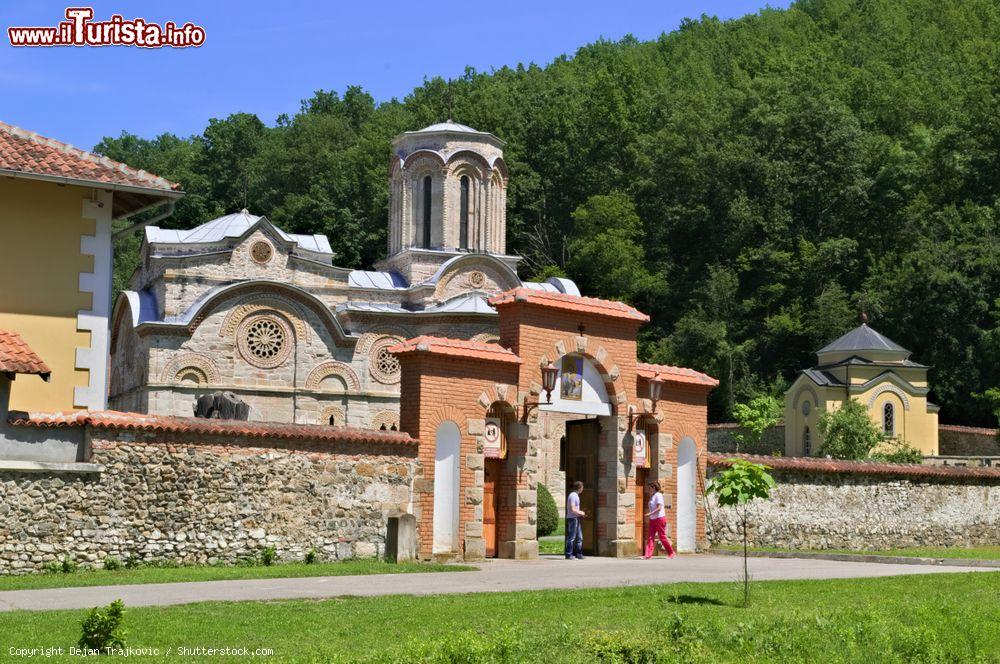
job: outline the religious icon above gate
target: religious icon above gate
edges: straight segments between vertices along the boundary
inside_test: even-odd
[[[584,361],[582,356],[563,356],[561,364],[560,386],[561,385],[560,395],[562,399],[578,401],[582,399],[583,387],[583,371]]]

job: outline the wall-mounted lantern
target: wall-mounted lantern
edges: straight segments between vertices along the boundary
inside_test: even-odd
[[[665,382],[662,378],[660,374],[657,374],[648,381],[649,387],[649,397],[652,403],[650,414],[654,414],[656,411],[657,403],[660,399],[662,388]],[[631,429],[637,419],[648,413],[639,413],[637,411],[629,413],[629,429]]]
[[[558,377],[559,369],[550,361],[546,366],[542,368],[542,387],[546,394],[546,400],[543,405],[551,405],[551,395],[555,388],[555,385]],[[525,400],[522,421],[527,422],[528,416],[531,411],[544,403],[540,402],[529,402]]]

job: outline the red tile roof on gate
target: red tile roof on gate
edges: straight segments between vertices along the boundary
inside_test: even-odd
[[[186,433],[234,437],[287,440],[324,441],[377,444],[381,443],[414,445],[418,442],[407,433],[321,425],[293,424],[179,417],[112,411],[85,411],[65,413],[28,413],[11,411],[7,421],[12,425],[44,428],[89,427],[100,429],[142,431],[158,433]]]
[[[10,375],[17,374],[36,374],[47,380],[51,372],[50,368],[45,363],[24,341],[18,333],[10,331],[0,330],[0,372]]]
[[[14,171],[43,176],[114,185],[124,185],[140,188],[167,191],[180,191],[180,185],[153,174],[77,148],[70,145],[0,121],[0,170]]]
[[[709,387],[715,387],[719,384],[718,380],[706,374],[688,368],[665,365],[641,363],[637,363],[637,375],[642,378],[651,379],[658,375],[667,382],[697,385]]]
[[[426,352],[455,357],[520,364],[522,359],[508,349],[493,343],[488,343],[429,336],[424,335],[403,342],[388,349],[390,353],[399,354],[414,352]]]
[[[645,322],[649,322],[649,316],[627,304],[617,301],[530,289],[525,287],[518,287],[491,297],[488,301],[490,305],[495,307],[518,302],[523,302],[545,306],[566,311]]]
[[[917,464],[905,464],[869,461],[851,461],[809,457],[775,457],[759,455],[710,453],[707,458],[708,465],[718,467],[727,467],[731,465],[729,460],[735,458],[765,465],[776,470],[787,470],[839,474],[857,474],[926,477],[978,478],[991,478],[1000,480],[1000,468],[986,467],[937,466]]]

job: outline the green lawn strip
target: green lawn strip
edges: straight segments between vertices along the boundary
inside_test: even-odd
[[[832,554],[847,554],[912,557],[981,559],[986,560],[1000,560],[1000,546],[987,546],[983,547],[966,548],[952,547],[921,547],[881,550],[850,550],[846,549],[802,550],[786,549],[775,547],[750,547],[749,551],[770,552]],[[741,551],[743,547],[737,546],[721,546],[712,548]]]
[[[167,648],[190,647],[273,648],[275,661],[397,661],[512,662],[653,661],[720,662],[820,661],[825,662],[995,662],[1000,649],[1000,572],[943,574],[846,580],[755,582],[751,609],[739,608],[739,589],[734,583],[686,584],[600,589],[412,597],[343,598],[323,601],[206,603],[182,606],[127,609],[125,619],[129,646]],[[0,652],[7,654],[10,648],[68,647],[77,641],[83,611],[0,613]],[[238,661],[242,658],[212,657],[210,661]]]
[[[565,537],[557,539],[543,539],[539,540],[539,554],[548,554],[565,553]]]
[[[11,590],[109,585],[143,584],[248,579],[411,573],[418,572],[449,572],[470,570],[475,568],[462,565],[414,562],[393,564],[375,560],[351,560],[339,562],[309,564],[301,563],[276,564],[271,566],[192,566],[170,567],[143,567],[113,571],[99,570],[83,570],[71,573],[47,573],[16,576],[0,576],[0,591]]]

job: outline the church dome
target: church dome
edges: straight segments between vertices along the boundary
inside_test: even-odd
[[[457,132],[478,134],[485,133],[463,124],[457,123],[450,119],[445,122],[430,125],[414,133],[449,132]]]

